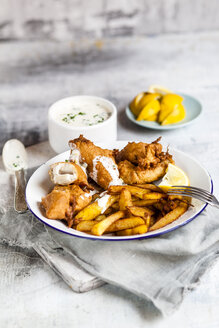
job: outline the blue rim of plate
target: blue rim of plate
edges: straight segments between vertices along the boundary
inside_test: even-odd
[[[180,93],[176,93],[180,95],[184,98],[183,103],[186,101],[189,101],[196,105],[196,113],[193,118],[192,118],[187,121],[186,118],[180,122],[179,123],[162,126],[158,123],[157,122],[145,121],[136,121],[136,119],[134,115],[131,111],[129,107],[130,106],[127,106],[125,111],[128,119],[135,124],[145,128],[157,130],[170,130],[179,128],[184,127],[188,125],[193,123],[199,118],[203,111],[202,104],[196,98],[186,94]],[[187,114],[189,110],[189,106],[185,106],[186,110]],[[191,110],[192,106],[191,108],[190,106],[190,112]]]
[[[111,241],[128,241],[146,239],[157,237],[168,233],[181,227],[187,224],[193,220],[198,216],[204,211],[208,204],[206,203],[201,210],[192,217],[180,224],[165,231],[161,232],[154,233],[153,235],[147,236],[147,234],[141,235],[133,235],[133,239],[129,239],[111,238],[103,239],[95,238],[95,236],[90,237],[88,236],[84,236],[74,235],[73,233],[69,233],[65,231],[59,229],[47,223],[46,223],[32,211],[27,201],[26,190],[25,191],[25,197],[27,205],[31,213],[39,220],[44,224],[49,227],[61,233],[72,236],[78,238],[80,238],[104,242]],[[211,183],[211,194],[213,194],[213,181],[209,173],[208,173]]]

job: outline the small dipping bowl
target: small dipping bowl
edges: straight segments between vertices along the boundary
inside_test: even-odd
[[[60,153],[65,151],[69,149],[68,143],[70,139],[78,138],[81,133],[84,137],[91,140],[92,142],[113,141],[117,140],[117,110],[114,104],[106,99],[94,96],[88,96],[82,95],[80,96],[75,96],[64,98],[56,102],[49,108],[48,117],[48,127],[49,141],[51,146],[55,152]],[[67,113],[71,113],[72,109],[76,107],[79,108],[81,106],[81,112],[83,112],[83,104],[86,104],[87,108],[89,108],[88,105],[94,106],[96,103],[101,108],[110,115],[103,122],[92,125],[77,126],[69,124],[68,122],[64,121],[62,117]]]

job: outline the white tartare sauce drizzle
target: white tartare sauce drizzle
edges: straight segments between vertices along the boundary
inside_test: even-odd
[[[92,196],[98,192],[98,190],[94,189],[95,190],[90,190],[90,191],[80,196],[80,198],[85,199],[85,196],[87,198],[91,196]]]
[[[62,109],[58,115],[57,115],[56,119],[61,122],[68,125],[73,126],[81,127],[86,126],[90,126],[102,123],[103,122],[109,118],[111,114],[109,110],[99,103],[97,102],[90,102],[80,101],[80,102]]]
[[[71,161],[73,162],[81,167],[87,176],[87,170],[86,172],[87,167],[87,163],[83,162],[82,163],[81,157],[80,150],[76,148],[76,145],[72,143],[69,144],[71,149],[69,159],[70,163]]]
[[[107,204],[110,197],[110,195],[106,194],[105,194],[97,200],[98,206],[102,208],[101,213],[102,214],[104,213],[107,208]]]
[[[117,165],[115,163],[112,158],[104,156],[96,156],[93,160],[93,171],[91,175],[92,179],[96,182],[98,183],[97,178],[97,170],[96,166],[98,162],[102,163],[102,164],[106,170],[107,170],[110,175],[112,179],[109,184],[109,186],[112,185],[120,185],[124,184],[123,180],[120,178],[119,177],[119,173]]]

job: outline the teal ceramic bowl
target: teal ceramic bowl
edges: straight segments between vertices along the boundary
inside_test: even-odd
[[[202,111],[202,106],[200,102],[198,100],[191,96],[185,94],[177,93],[180,95],[184,98],[183,103],[184,106],[186,111],[186,115],[185,119],[178,123],[162,126],[159,123],[151,121],[136,121],[135,117],[128,106],[126,108],[126,115],[130,121],[131,120],[134,123],[143,127],[151,129],[160,130],[167,130],[179,128],[186,126],[194,122],[201,115]]]

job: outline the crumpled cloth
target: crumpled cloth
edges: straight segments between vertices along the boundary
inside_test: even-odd
[[[13,208],[13,184],[9,182],[8,174],[1,174],[0,203],[0,242],[6,242],[12,245],[18,245],[24,247],[36,247],[40,245],[53,245],[54,252],[61,247],[68,256],[68,266],[64,268],[61,262],[59,266],[62,278],[68,283],[71,275],[71,267],[78,265],[93,275],[104,281],[121,287],[151,302],[165,315],[171,314],[182,302],[187,292],[195,288],[203,275],[219,257],[219,211],[209,206],[203,213],[190,223],[176,230],[158,237],[149,239],[121,242],[101,241],[81,239],[64,234],[45,226],[28,212],[18,215]]]

